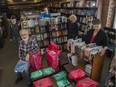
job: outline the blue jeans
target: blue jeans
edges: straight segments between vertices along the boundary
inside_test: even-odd
[[[30,68],[30,63],[28,62],[27,66],[24,71],[26,75],[27,83],[30,84],[31,84],[32,81],[30,77],[30,73],[29,66]],[[19,72],[16,73],[18,78],[21,78],[22,76],[23,75]]]

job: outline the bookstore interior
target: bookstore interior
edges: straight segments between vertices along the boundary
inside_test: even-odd
[[[116,41],[115,37],[116,33],[116,0],[0,0],[0,87],[116,87],[116,55],[115,47],[116,49]]]

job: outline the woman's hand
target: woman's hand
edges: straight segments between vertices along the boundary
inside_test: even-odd
[[[107,49],[107,47],[104,47],[101,51],[100,56],[103,56],[105,53]]]

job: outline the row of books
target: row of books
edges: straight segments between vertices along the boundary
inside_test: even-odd
[[[46,33],[47,31],[47,33],[51,31],[58,30],[65,30],[67,28],[67,24],[66,23],[64,24],[55,25],[45,26],[37,26],[29,29],[34,33]]]
[[[46,33],[48,29],[44,26],[42,27],[35,26],[37,27],[30,28],[32,34],[41,33]]]
[[[48,39],[40,41],[39,40],[38,44],[40,48],[46,48],[49,44],[50,43]]]
[[[92,16],[88,16],[84,17],[78,17],[78,20],[79,22],[87,24],[93,21],[94,17]]]
[[[58,31],[54,31],[50,33],[50,37],[54,37],[65,36],[68,34],[67,30],[65,29],[66,30]]]
[[[69,10],[65,9],[61,9],[60,11],[62,12],[60,13],[69,14],[82,15],[95,15],[96,13],[96,9],[89,9],[85,10],[81,9],[82,10],[76,9],[67,9]],[[54,11],[54,10],[53,9],[53,11]],[[55,11],[56,11],[56,10],[55,9]]]
[[[49,34],[48,33],[44,33],[42,34],[38,34],[36,35],[37,41],[41,41],[49,38]]]
[[[52,41],[58,44],[62,44],[67,42],[67,36],[62,36],[64,37],[52,38],[49,40]]]
[[[56,24],[53,25],[50,25],[49,28],[50,31],[55,30],[66,29],[67,28],[67,24],[65,23],[61,24],[54,25]]]
[[[21,25],[23,29],[28,28],[32,28],[36,26],[45,26],[49,24],[51,25],[52,24],[56,24],[67,23],[67,17],[61,16],[54,18],[40,19],[32,19],[34,18],[27,19],[23,21],[22,21]]]
[[[63,8],[64,7],[96,7],[97,3],[97,0],[74,0],[76,1],[71,1],[67,3],[61,3],[61,7]]]
[[[67,50],[67,43],[61,45],[59,45],[59,49],[63,51]]]

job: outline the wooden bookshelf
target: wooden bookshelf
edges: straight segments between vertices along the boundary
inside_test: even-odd
[[[91,64],[92,65],[91,74],[87,75],[89,74],[85,74],[88,76],[93,80],[98,81],[96,82],[100,82],[100,80],[102,72],[103,64],[104,64],[105,54],[102,56],[101,56],[98,54],[97,54],[92,58],[92,62],[90,63],[84,60],[85,59],[78,58],[78,63],[77,68],[81,68],[81,69],[85,70],[85,65],[87,64]]]

